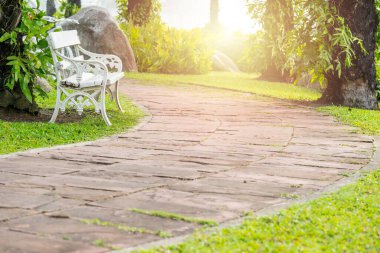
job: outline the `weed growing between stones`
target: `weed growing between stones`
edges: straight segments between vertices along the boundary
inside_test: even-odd
[[[133,208],[135,209],[130,209],[131,212],[158,217],[163,218],[174,219],[172,220],[182,221],[190,223],[193,223],[205,226],[217,226],[218,224],[216,221],[204,219],[193,217],[184,216],[179,214],[173,213],[157,210],[150,210],[152,211],[139,209]]]
[[[98,218],[94,218],[96,219],[82,219],[81,222],[88,225],[95,225],[105,227],[111,227],[115,228],[119,230],[133,233],[150,234],[156,235],[162,238],[165,238],[172,237],[172,234],[169,232],[160,230],[156,231],[151,230],[143,228],[128,226],[124,224],[115,223],[108,221],[104,221]]]

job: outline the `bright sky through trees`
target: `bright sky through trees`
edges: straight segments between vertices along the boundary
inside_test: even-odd
[[[189,29],[199,27],[204,27],[209,22],[210,16],[210,0],[161,0],[162,6],[162,18],[164,22],[173,27]],[[219,0],[220,9],[219,18],[220,23],[230,32],[240,31],[246,33],[251,33],[257,30],[257,25],[250,18],[247,12],[246,0]],[[82,0],[82,7],[85,7],[93,5],[99,5],[108,9],[113,15],[117,15],[116,4],[116,0]],[[39,0],[43,9],[46,5],[46,0]],[[34,3],[35,3],[35,0],[28,0]],[[58,0],[55,4],[59,5]]]
[[[162,18],[168,25],[180,28],[186,28],[186,29],[198,27],[202,27],[209,22],[209,18],[210,0],[162,0]],[[254,23],[247,14],[246,0],[219,0],[220,4],[219,22],[229,31],[241,31],[247,33],[253,32],[255,30]]]

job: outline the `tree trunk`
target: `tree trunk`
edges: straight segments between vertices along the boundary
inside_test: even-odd
[[[351,67],[342,69],[341,77],[336,73],[327,74],[328,86],[321,99],[322,102],[368,109],[377,109],[378,105],[375,92],[376,86],[375,52],[376,44],[376,35],[378,20],[374,0],[336,0],[331,2],[337,9],[339,13],[345,20],[353,35],[362,40],[367,53],[362,51],[359,45],[354,45],[354,51],[356,56]],[[344,66],[343,60],[341,65]]]
[[[149,22],[153,14],[153,5],[154,0],[128,0],[128,5],[127,10],[128,20],[133,22],[133,24],[137,26],[141,26]]]
[[[6,65],[8,61],[7,58],[12,55],[16,55],[19,51],[23,50],[23,44],[22,35],[19,34],[17,37],[18,42],[16,46],[11,46],[8,41],[0,43],[0,107],[12,107],[21,110],[29,111],[30,112],[34,112],[38,109],[35,103],[30,103],[23,94],[21,90],[19,85],[15,85],[14,89],[11,91],[5,87],[7,79],[10,74],[11,69],[10,66]],[[0,31],[8,32],[13,30],[20,24],[21,18],[21,6],[19,0],[0,0]]]
[[[46,7],[46,15],[48,16],[52,16],[56,13],[57,9],[56,8],[55,1],[53,0],[47,0]]]
[[[211,0],[210,3],[210,25],[212,29],[217,29],[219,26],[219,0]]]

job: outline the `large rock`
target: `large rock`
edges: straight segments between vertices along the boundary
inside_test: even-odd
[[[239,68],[238,67],[230,57],[219,51],[216,51],[212,57],[213,67],[214,70],[232,72],[240,72]]]
[[[109,54],[113,54],[119,56],[123,63],[123,71],[137,71],[136,61],[128,39],[119,27],[117,23],[107,10],[105,8],[97,6],[92,6],[90,7],[83,8],[69,19],[76,19],[79,24],[73,23],[64,23],[62,26],[63,30],[77,30],[80,38],[82,47],[89,51],[96,53]]]

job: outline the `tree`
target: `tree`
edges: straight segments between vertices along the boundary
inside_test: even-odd
[[[12,0],[0,0],[0,100],[0,107],[10,107],[31,112],[38,112],[38,107],[35,101],[35,95],[45,96],[46,94],[37,83],[37,77],[48,79],[51,73],[52,60],[46,39],[48,30],[52,28],[52,24],[47,24],[47,21],[43,19],[44,13],[37,8],[30,7],[26,1]]]
[[[219,0],[211,0],[210,3],[210,25],[211,29],[215,30],[218,29],[219,25]]]
[[[118,18],[120,22],[132,22],[136,26],[142,26],[152,20],[160,20],[160,16],[161,6],[160,1],[156,0],[116,0],[118,11]]]
[[[267,37],[264,41],[271,49],[268,66],[275,64],[284,71],[289,71],[290,75],[296,78],[296,83],[298,78],[307,75],[311,77],[311,82],[318,81],[323,85],[327,86],[321,99],[322,102],[371,109],[377,109],[377,104],[375,90],[376,86],[375,55],[377,23],[378,23],[374,0],[363,1],[359,0],[315,0],[311,1],[297,0],[270,0],[264,1],[253,0],[250,10],[253,17],[261,21]]]
[[[337,10],[340,16],[343,17],[354,36],[361,40],[366,51],[363,51],[361,47],[357,44],[352,47],[355,55],[351,66],[347,67],[344,66],[340,75],[335,72],[331,72],[327,73],[328,86],[323,95],[322,100],[324,102],[369,109],[377,109],[376,88],[376,76],[375,59],[376,39],[378,20],[374,0],[368,0],[364,1],[358,0],[335,0],[330,2]],[[339,50],[336,50],[332,53],[338,58]]]
[[[57,9],[56,8],[55,1],[53,0],[47,0],[46,5],[46,15],[48,16],[52,16],[56,13]]]
[[[7,82],[13,68],[8,64],[7,58],[14,55],[18,52],[23,50],[24,45],[21,34],[18,34],[15,40],[18,42],[12,45],[9,40],[4,41],[0,42],[0,107],[13,107],[17,109],[31,111],[36,111],[36,103],[30,103],[21,89],[20,86],[16,86],[13,90],[7,89]],[[21,21],[22,14],[21,9],[21,5],[19,0],[0,0],[0,28],[1,34],[14,31],[19,25]]]
[[[289,71],[282,69],[286,56],[284,52],[282,52],[281,45],[281,38],[284,38],[289,31],[293,28],[293,8],[291,4],[288,0],[267,0],[265,4],[265,10],[262,19],[262,23],[264,31],[264,40],[266,44],[265,58],[269,60],[266,65],[264,70],[262,71],[260,79],[271,81],[288,82],[290,79]]]

